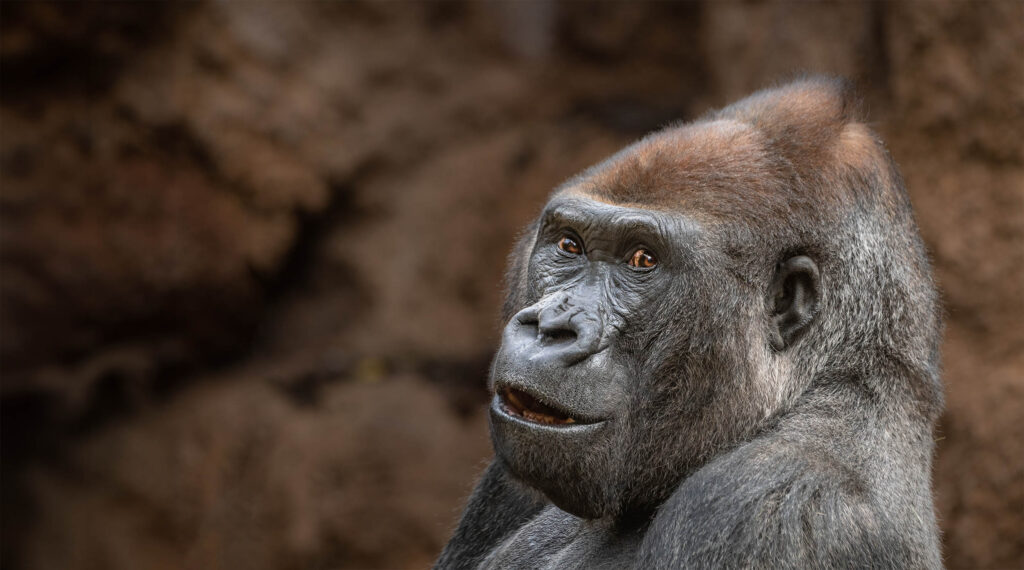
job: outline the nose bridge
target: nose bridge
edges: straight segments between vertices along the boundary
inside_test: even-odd
[[[584,313],[596,313],[602,313],[601,309],[605,303],[604,295],[605,291],[603,275],[592,268],[578,280],[570,286],[550,295],[547,299],[542,299],[540,303],[542,306],[540,310],[541,324],[548,318],[552,323],[565,322]]]
[[[542,301],[539,310],[536,314],[537,342],[546,346],[546,351],[570,363],[578,362],[599,351],[605,336],[605,310],[604,289],[599,278],[590,274],[573,286],[554,294],[546,300]]]
[[[579,329],[587,319],[584,313],[588,312],[586,297],[573,295],[571,291],[562,291],[552,296],[538,312],[538,329],[541,334],[553,335],[561,331],[567,331],[579,335]]]

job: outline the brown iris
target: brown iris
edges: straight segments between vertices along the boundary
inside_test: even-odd
[[[635,251],[628,263],[632,267],[644,269],[653,268],[657,263],[657,259],[648,251],[642,248]]]
[[[568,253],[577,255],[582,254],[582,249],[578,242],[569,236],[563,236],[558,244],[558,248]]]

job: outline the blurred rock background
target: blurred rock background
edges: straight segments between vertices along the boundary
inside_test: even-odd
[[[944,352],[948,407],[938,433],[934,489],[950,568],[1024,567],[1024,95],[1024,2],[968,3],[942,0],[925,4],[713,2],[638,4],[563,2],[326,3],[228,2],[178,3],[13,3],[0,4],[0,338],[4,569],[258,569],[427,567],[439,551],[490,451],[483,408],[485,372],[497,339],[502,267],[515,235],[558,183],[653,128],[702,112],[801,71],[836,72],[858,81],[874,123],[904,171],[944,296],[948,324]]]

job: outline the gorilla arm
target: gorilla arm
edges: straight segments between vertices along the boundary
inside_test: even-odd
[[[498,460],[493,460],[486,470],[471,497],[454,535],[441,554],[434,568],[449,570],[475,568],[501,541],[536,515],[546,503],[538,497],[530,494],[513,481]]]
[[[710,462],[681,483],[670,498],[658,509],[639,551],[636,568],[941,568],[941,560],[927,556],[938,551],[937,545],[930,543],[935,531],[915,513],[922,507],[913,500],[914,489],[899,489],[900,483],[928,476],[915,467],[913,453],[885,456],[876,424],[881,418],[863,414],[865,396],[847,384],[812,390],[795,410],[779,420],[773,429]],[[895,493],[882,495],[871,490],[878,488],[881,477]],[[916,498],[930,509],[931,496]]]

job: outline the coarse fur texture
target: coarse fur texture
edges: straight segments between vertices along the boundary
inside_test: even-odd
[[[876,135],[860,121],[850,87],[840,79],[811,77],[761,92],[698,120],[655,132],[564,184],[519,241],[510,259],[503,342],[493,364],[491,420],[495,457],[474,492],[457,529],[436,568],[936,568],[942,566],[931,492],[932,431],[943,404],[939,369],[940,317],[930,267],[899,172]]]

